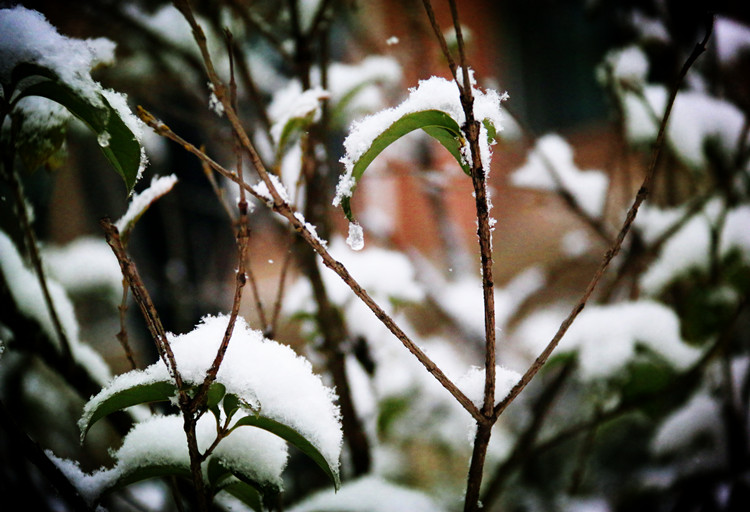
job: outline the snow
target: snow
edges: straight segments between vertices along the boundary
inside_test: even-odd
[[[667,139],[675,154],[683,163],[695,169],[705,169],[709,164],[708,154],[706,150],[707,144],[711,144],[725,164],[732,164],[742,131],[744,120],[741,110],[733,104],[697,91],[685,91],[677,94],[667,129]],[[627,140],[634,144],[649,144],[655,141],[660,120],[665,110],[668,97],[666,88],[658,85],[649,85],[642,90],[646,102],[638,95],[632,92],[625,92],[621,98],[624,115]]]
[[[446,510],[430,498],[427,494],[391,483],[378,476],[365,476],[347,483],[337,492],[330,490],[320,491],[294,506],[289,508],[289,512],[317,512],[323,510],[327,512],[391,512],[398,511],[421,512],[439,512]]]
[[[253,191],[265,201],[269,207],[273,205],[274,200],[265,182],[260,179],[256,184],[252,186]],[[269,173],[268,176],[274,188],[275,188],[283,202],[289,203],[289,195],[285,187],[276,175]]]
[[[473,403],[477,407],[481,409],[484,403],[485,369],[473,366],[463,375],[455,383]],[[496,372],[495,395],[494,404],[501,402],[521,379],[521,375],[515,371],[507,369],[499,365],[496,365]]]
[[[722,426],[719,419],[722,415],[721,405],[705,391],[699,391],[682,407],[672,413],[663,421],[651,442],[651,451],[658,455],[662,455],[678,452],[688,447],[690,443],[702,434],[709,434],[710,438],[715,440],[722,437]]]
[[[333,471],[337,471],[342,438],[338,407],[334,404],[335,394],[313,373],[311,364],[288,347],[264,338],[261,332],[251,330],[242,318],[238,318],[224,359],[215,381],[225,385],[227,392],[235,394],[265,416],[292,427],[314,445],[323,455]],[[181,335],[168,335],[182,379],[189,385],[199,385],[203,380],[224,335],[228,320],[226,315],[206,316],[192,332]],[[142,371],[136,370],[118,376],[86,404],[79,426],[85,426],[93,412],[100,403],[117,392],[135,385],[171,380],[169,372],[163,362],[160,360]]]
[[[0,231],[0,270],[4,277],[13,300],[20,312],[37,322],[49,340],[60,350],[59,339],[48,310],[38,278],[24,263],[14,244],[4,232]],[[73,358],[86,368],[91,377],[100,383],[106,382],[111,376],[110,370],[100,355],[87,345],[79,342],[79,328],[73,305],[62,286],[48,275],[47,285],[57,314],[69,343]]]
[[[725,64],[729,64],[737,60],[743,52],[750,52],[750,27],[747,25],[736,20],[722,16],[715,16],[713,38],[719,61]]]
[[[601,217],[606,200],[608,185],[608,177],[600,171],[578,169],[573,158],[573,151],[569,144],[561,136],[554,134],[548,134],[538,139],[525,164],[511,174],[510,181],[514,186],[534,189],[555,191],[561,189],[567,191],[572,194],[576,201],[587,214],[595,218]]]
[[[348,113],[369,113],[384,106],[384,100],[381,86],[398,85],[402,78],[402,70],[397,60],[391,57],[378,55],[369,55],[356,64],[349,64],[334,62],[328,67],[328,89],[331,94],[331,102],[338,108],[345,108]],[[320,81],[320,72],[317,67],[313,73],[314,79]]]
[[[637,46],[632,45],[627,47],[608,52],[605,58],[605,64],[608,68],[616,84],[626,84],[630,86],[640,86],[645,83],[649,69],[649,63],[647,58],[643,51]]]
[[[63,128],[72,117],[68,110],[61,105],[46,98],[38,96],[28,96],[21,99],[16,105],[13,112],[21,119],[20,125],[19,142],[27,141],[34,141],[35,143],[48,144],[50,143],[45,133],[50,130],[59,129]]]
[[[63,246],[47,246],[42,249],[42,257],[47,275],[62,285],[65,290],[72,295],[78,295],[88,293],[104,292],[104,296],[114,305],[119,303],[122,295],[122,277],[117,260],[107,243],[102,239],[94,237],[81,237]]]
[[[344,142],[345,154],[341,160],[346,170],[340,178],[333,204],[337,207],[343,198],[352,196],[355,181],[352,175],[354,165],[372,145],[374,140],[404,115],[425,110],[438,110],[447,114],[461,127],[465,122],[465,116],[460,102],[459,93],[455,83],[442,78],[434,76],[426,80],[420,81],[416,88],[410,88],[409,97],[398,106],[384,110],[353,123],[349,133]],[[499,132],[502,128],[502,115],[500,107],[501,103],[506,97],[493,90],[484,91],[474,88],[474,114],[476,119],[489,121]],[[486,130],[482,124],[479,138],[483,167],[489,171],[490,150]],[[469,159],[468,146],[464,145],[462,152],[465,158]]]
[[[208,85],[210,91],[208,103],[209,109],[213,111],[217,116],[222,117],[224,113],[224,106],[216,95],[213,83],[209,82]]]
[[[182,415],[154,416],[135,425],[123,440],[121,447],[113,455],[116,464],[111,468],[102,468],[90,474],[83,473],[75,463],[55,458],[56,463],[70,479],[85,499],[90,503],[117,484],[119,480],[127,478],[140,469],[150,466],[178,466],[184,471],[189,471],[190,463]],[[286,465],[288,456],[286,443],[279,437],[260,429],[249,427],[240,427],[222,440],[209,458],[218,460],[244,476],[262,483],[283,487],[281,474]],[[199,450],[205,451],[216,438],[216,423],[212,415],[204,415],[195,426]],[[204,478],[207,482],[207,461],[203,466]]]
[[[659,18],[649,16],[636,8],[630,15],[630,25],[640,37],[643,42],[648,43],[652,42],[670,44],[671,40],[669,32],[664,24]]]
[[[323,239],[318,235],[316,227],[312,224],[306,221],[306,220],[301,212],[295,212],[294,216],[300,223],[304,225],[305,229],[311,234],[314,239],[324,247],[327,247],[328,243],[327,241]]]
[[[712,232],[719,221],[720,213],[723,207],[719,199],[707,203],[702,211],[690,218],[661,248],[656,258],[640,278],[641,289],[647,294],[657,295],[673,282],[688,275],[690,271],[697,270],[707,272],[710,266]],[[747,227],[750,223],[750,206],[745,205],[729,210],[726,214],[719,237],[719,257],[726,257],[733,251],[738,251],[744,262],[750,262],[750,238]],[[636,226],[643,235],[646,241],[653,241],[670,226],[684,215],[684,208],[679,208],[660,210],[654,207],[644,208],[643,216],[639,215],[636,221]]]
[[[171,175],[162,177],[154,176],[148,188],[132,196],[127,211],[115,224],[120,233],[132,230],[135,223],[146,210],[158,199],[170,191],[177,182],[177,177],[173,174]]]
[[[293,81],[285,88],[280,90],[274,95],[273,100],[268,108],[268,116],[272,122],[271,133],[274,142],[278,144],[284,129],[289,122],[295,119],[308,119],[314,123],[320,118],[322,101],[331,95],[327,91],[319,87],[314,87],[305,91],[301,91],[300,83]]]
[[[647,299],[610,305],[587,306],[572,325],[556,349],[556,353],[578,353],[579,377],[585,381],[614,378],[626,370],[627,365],[638,356],[636,348],[642,345],[659,356],[672,367],[683,370],[690,366],[700,355],[700,351],[686,344],[681,338],[679,320],[674,311],[662,304]],[[561,312],[549,308],[524,319],[516,334],[534,356],[541,352],[557,330],[562,320]]]
[[[102,38],[83,40],[73,39],[63,36],[51,25],[41,13],[19,6],[9,9],[0,9],[0,32],[3,36],[0,41],[0,83],[9,84],[13,67],[22,62],[33,63],[52,70],[58,77],[60,81],[68,86],[94,106],[103,108],[102,96],[115,109],[126,125],[133,133],[140,144],[142,132],[142,124],[127,105],[124,95],[105,89],[91,77],[90,72],[97,65],[113,62],[115,43]],[[141,146],[141,163],[138,173],[139,178],[147,163],[145,152]],[[108,145],[109,137],[107,133],[99,133],[98,140],[103,147]],[[45,106],[39,116],[48,115],[49,107]],[[42,105],[38,102],[31,105]]]
[[[90,77],[90,70],[98,64],[113,59],[114,43],[104,40],[78,40],[62,36],[46,19],[42,13],[19,6],[8,9],[0,9],[0,44],[0,83],[10,83],[10,76],[14,67],[21,62],[28,62],[49,68],[57,74],[62,82],[68,85],[95,105],[103,105],[97,93],[101,91],[101,86]]]
[[[591,241],[585,230],[580,229],[566,232],[561,239],[561,248],[564,254],[573,258],[582,256],[588,253],[592,245]]]

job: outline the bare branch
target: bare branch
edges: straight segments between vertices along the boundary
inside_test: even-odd
[[[656,169],[660,159],[665,140],[666,128],[681,82],[696,59],[705,51],[707,43],[713,29],[713,19],[711,19],[705,38],[697,44],[693,51],[684,64],[671,92],[664,115],[661,121],[656,141],[653,149],[651,161],[641,186],[621,228],[613,244],[606,252],[600,265],[583,294],[568,316],[562,323],[552,339],[504,400],[495,407],[494,414],[498,417],[529,383],[545,363],[573,322],[583,309],[611,262],[621,249],[624,239],[630,230],[641,205],[648,195],[652,184]]]

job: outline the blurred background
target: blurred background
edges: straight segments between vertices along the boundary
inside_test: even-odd
[[[493,202],[495,279],[501,289],[517,290],[502,323],[500,347],[532,312],[569,303],[580,295],[617,231],[649,162],[650,144],[634,144],[628,138],[621,100],[607,81],[605,63],[614,50],[635,45],[648,60],[646,83],[670,87],[691,50],[705,35],[709,10],[727,27],[734,22],[748,31],[750,3],[666,0],[531,0],[520,2],[461,0],[458,4],[468,57],[480,87],[508,92],[506,124],[496,139],[489,181]],[[398,104],[421,79],[451,76],[419,0],[333,1],[317,36],[306,41],[289,29],[288,13],[273,1],[194,1],[222,76],[228,77],[228,60],[221,30],[228,26],[238,46],[236,66],[241,115],[269,167],[281,173],[300,164],[275,161],[267,134],[272,121],[267,109],[294,80],[321,82],[321,68],[332,92],[347,80],[368,80],[343,110],[323,112],[325,129],[315,131],[320,199],[315,205],[323,236],[332,242],[346,236],[346,218],[330,201],[342,167],[343,143],[351,123],[369,113]],[[237,167],[228,122],[209,108],[209,91],[200,55],[187,26],[169,2],[82,0],[74,2],[25,1],[20,4],[42,12],[62,34],[79,38],[107,37],[117,44],[115,65],[97,69],[93,76],[106,87],[127,93],[132,108],[139,104],[228,169]],[[199,161],[175,143],[147,134],[145,144],[150,163],[136,190],[146,188],[152,176],[174,174],[180,179],[174,190],[152,206],[134,230],[129,249],[169,332],[189,332],[202,316],[230,310],[236,264],[234,229]],[[364,228],[367,246],[406,254],[420,280],[451,286],[467,275],[479,276],[475,213],[471,183],[448,153],[428,138],[413,133],[379,157],[364,178],[353,203]],[[97,221],[105,215],[117,219],[127,208],[127,195],[120,178],[110,170],[95,141],[85,130],[70,126],[64,158],[47,168],[23,173],[25,192],[35,212],[34,226],[44,246],[63,246],[83,237],[103,238]],[[307,354],[325,344],[301,313],[313,314],[316,307],[308,289],[296,285],[306,274],[302,248],[278,216],[258,202],[250,215],[250,269],[258,292],[244,297],[243,314],[251,325]],[[568,142],[576,169],[601,171],[608,181],[606,197],[599,216],[586,215],[569,192],[514,186],[510,176],[526,163],[541,137],[556,133]],[[750,45],[723,61],[715,34],[683,87],[732,103],[744,115],[744,137],[750,112]],[[689,168],[669,147],[649,201],[664,208],[688,204],[689,199],[722,190],[723,167],[711,159],[701,172]],[[421,337],[446,336],[469,363],[481,365],[481,338],[434,296],[416,305],[395,305]],[[588,449],[585,440],[524,466],[516,489],[535,488],[538,496],[514,502],[492,501],[497,510],[542,510],[553,501],[558,510],[574,510],[551,498],[558,490],[553,470]],[[94,296],[75,301],[84,339],[91,341],[117,373],[130,369],[115,337],[120,327],[116,310]],[[449,489],[461,489],[467,450],[451,448],[419,451],[398,481],[436,492],[450,473]],[[737,508],[683,507],[679,497],[661,501],[645,492],[634,492],[607,505],[593,499],[590,510],[682,510],[741,510]],[[373,374],[366,361],[379,358],[376,340],[356,336],[352,326],[344,348],[360,362],[348,375],[356,397],[359,377]],[[596,454],[596,464],[606,466],[607,457],[622,456],[630,430],[642,446],[655,424],[640,430],[627,423],[611,427],[611,443]],[[128,320],[137,362],[145,366],[157,357],[136,308],[130,307]],[[543,391],[541,387],[511,414],[507,428],[516,442]],[[617,272],[602,287],[600,299],[638,297]],[[615,495],[618,477],[637,467],[637,454],[616,471],[600,474],[605,497]],[[447,1],[435,1],[436,18],[450,45],[456,45]],[[510,349],[502,363],[522,372],[530,358],[525,349]],[[729,474],[750,489],[747,444],[744,457]],[[544,284],[522,285],[518,278],[543,268]],[[15,228],[5,203],[0,226],[11,234]],[[374,54],[388,58],[373,69],[358,65]],[[299,2],[300,16],[313,11],[318,2]],[[228,203],[236,200],[236,190],[220,182]],[[735,333],[744,354],[747,348],[747,329]],[[313,198],[298,195],[300,209],[310,207]],[[499,465],[510,450],[500,449],[494,461]],[[586,385],[580,383],[570,394],[580,398]],[[248,161],[244,171],[257,180]],[[560,423],[571,418],[558,410]],[[325,356],[312,360],[324,368]],[[555,382],[554,372],[541,381]]]

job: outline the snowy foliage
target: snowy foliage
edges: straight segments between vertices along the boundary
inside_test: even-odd
[[[296,355],[291,348],[263,338],[262,333],[249,329],[244,320],[238,318],[222,365],[215,381],[224,385],[227,392],[237,395],[250,409],[260,411],[263,415],[293,428],[311,442],[323,455],[331,468],[337,470],[341,444],[341,433],[338,407],[334,404],[335,394],[314,374],[308,361]],[[185,383],[193,386],[201,384],[216,355],[227,325],[228,316],[206,317],[191,333],[169,336],[179,373]],[[125,389],[154,382],[171,380],[170,372],[161,360],[142,371],[136,370],[118,376],[87,403],[79,425],[88,425],[92,413],[104,400]]]

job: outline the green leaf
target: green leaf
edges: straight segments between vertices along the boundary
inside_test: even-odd
[[[61,104],[82,121],[97,135],[98,141],[107,139],[108,144],[100,145],[102,152],[125,182],[128,192],[132,191],[138,176],[141,160],[141,150],[140,143],[121,118],[119,112],[111,106],[104,96],[99,95],[102,105],[95,105],[90,100],[68,86],[58,81],[52,80],[43,80],[25,87],[13,101],[17,101],[26,96],[41,96]]]
[[[295,446],[314,461],[329,477],[333,482],[337,491],[340,486],[340,479],[337,471],[330,467],[326,459],[315,446],[302,435],[292,428],[284,424],[260,415],[250,415],[242,418],[237,421],[233,428],[241,426],[254,426],[268,431],[280,437]]]
[[[456,159],[466,174],[470,174],[470,169],[463,161],[460,151],[464,140],[459,126],[456,121],[445,112],[437,110],[426,110],[406,114],[400,118],[373,140],[370,146],[353,165],[352,178],[358,183],[370,163],[385,149],[391,144],[405,135],[417,129],[421,129],[441,143]],[[353,221],[349,197],[343,197],[342,202],[342,207],[348,219]]]
[[[15,149],[26,170],[32,172],[44,165],[49,169],[54,169],[60,165],[62,157],[65,153],[63,146],[66,138],[66,124],[54,124],[42,127],[36,126],[32,129],[23,126],[27,120],[19,110],[11,114],[12,120],[12,128],[15,133]]]
[[[277,163],[281,163],[281,158],[286,151],[287,146],[291,143],[295,135],[304,131],[310,126],[314,118],[314,112],[310,112],[308,115],[300,117],[294,117],[289,119],[284,126],[280,135],[276,151],[276,159]]]
[[[139,384],[117,392],[111,396],[99,403],[93,411],[86,417],[82,418],[81,429],[81,438],[83,439],[91,427],[100,419],[110,414],[134,405],[158,401],[165,401],[174,396],[177,391],[175,385],[170,381],[158,381],[146,384]]]
[[[226,387],[222,384],[218,382],[213,382],[209,387],[207,394],[207,405],[209,408],[217,406],[226,393]]]
[[[206,402],[207,407],[214,415],[217,419],[220,419],[220,413],[218,405],[221,400],[226,394],[226,387],[222,384],[217,382],[213,382],[210,386],[208,390],[206,399],[207,403]]]
[[[103,493],[111,492],[141,481],[153,478],[175,476],[189,479],[192,477],[189,466],[174,464],[160,464],[150,463],[152,464],[140,465],[125,473],[110,487],[103,490]]]

